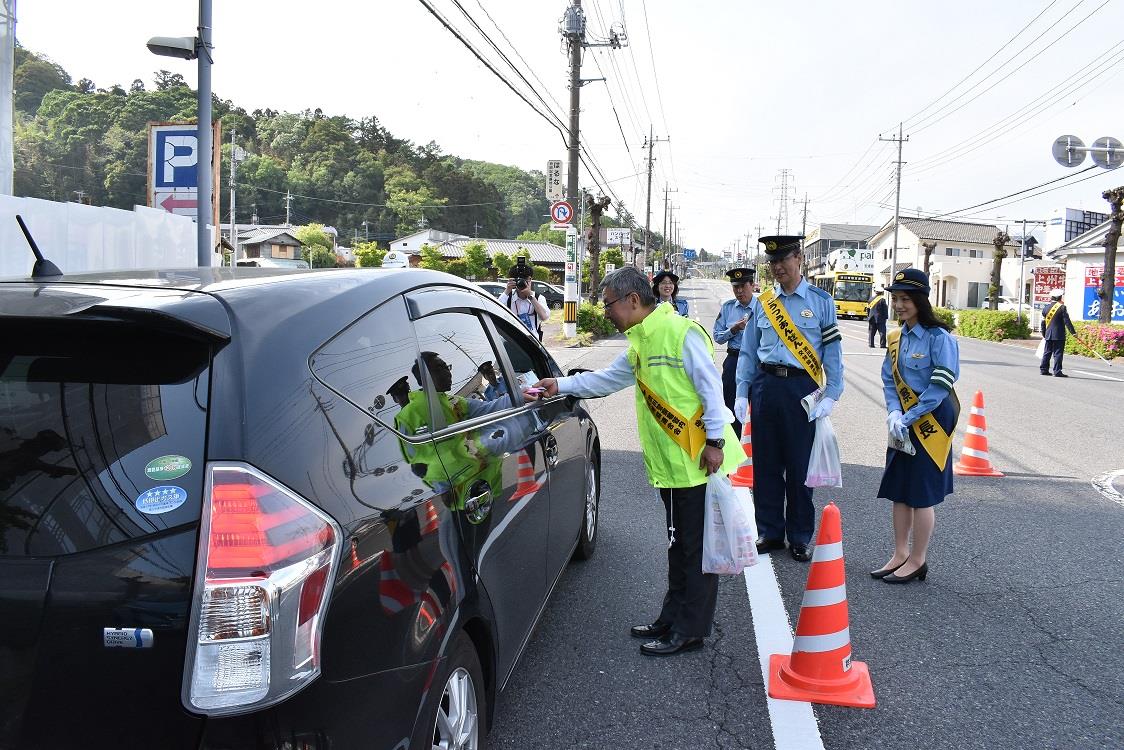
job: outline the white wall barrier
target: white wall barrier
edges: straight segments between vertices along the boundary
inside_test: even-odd
[[[0,195],[0,277],[30,277],[35,258],[15,219],[16,214],[21,215],[43,255],[57,265],[65,275],[90,271],[196,267],[196,224],[190,217],[175,215],[162,210],[138,206],[133,211]],[[213,265],[220,265],[221,255],[213,254]]]

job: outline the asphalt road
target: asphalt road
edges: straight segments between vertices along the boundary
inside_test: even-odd
[[[833,500],[842,511],[853,656],[869,666],[878,706],[870,710],[815,705],[814,715],[824,748],[1124,748],[1124,505],[1113,494],[1110,476],[1098,491],[1091,480],[1124,468],[1120,429],[1124,414],[1124,367],[1066,355],[1067,379],[1040,377],[1032,350],[960,338],[962,373],[957,386],[964,408],[953,449],[958,457],[974,391],[984,393],[991,460],[1006,478],[956,478],[956,493],[938,507],[928,581],[892,587],[868,577],[892,552],[890,502],[874,497],[884,460],[885,416],[879,373],[883,352],[867,348],[865,322],[843,322],[846,390],[833,415],[844,465],[844,488],[816,493],[817,508]],[[793,728],[771,722],[754,631],[771,613],[752,610],[743,577],[723,577],[714,635],[703,650],[661,659],[642,656],[626,629],[654,618],[664,590],[666,538],[658,496],[647,484],[635,433],[632,389],[590,403],[604,446],[602,506],[597,554],[589,562],[573,564],[563,577],[510,683],[499,698],[491,742],[496,748],[779,748]],[[777,553],[771,561],[788,620],[794,626],[809,566]],[[691,280],[682,285],[693,314],[709,329],[729,287],[719,281]],[[588,348],[555,351],[562,367],[605,365],[624,348],[619,336]]]

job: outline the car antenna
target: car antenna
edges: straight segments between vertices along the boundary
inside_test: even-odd
[[[63,275],[60,269],[52,262],[44,258],[34,239],[21,216],[18,213],[15,217],[28,243],[36,258],[31,276],[31,278],[43,278]]]

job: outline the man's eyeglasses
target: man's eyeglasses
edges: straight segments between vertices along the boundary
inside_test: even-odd
[[[607,301],[603,302],[605,310],[607,310],[614,304],[615,304],[623,299],[625,299],[630,295],[626,295],[623,297],[619,297],[611,301]]]

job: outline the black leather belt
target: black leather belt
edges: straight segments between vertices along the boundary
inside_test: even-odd
[[[727,348],[726,352],[727,356],[732,355],[739,355],[740,353],[740,349],[735,349]]]
[[[778,377],[792,377],[809,374],[805,370],[801,368],[767,363],[762,363],[761,366],[765,372]]]

